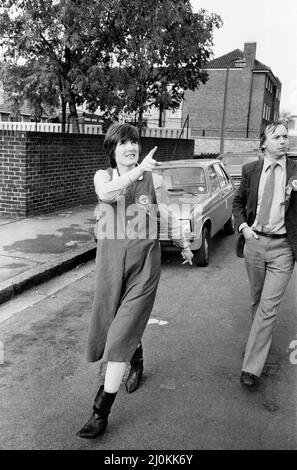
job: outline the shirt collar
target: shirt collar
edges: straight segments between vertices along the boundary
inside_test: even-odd
[[[286,168],[286,158],[285,156],[278,160],[274,162],[278,164],[277,165],[281,166],[284,171]],[[265,157],[264,158],[263,171],[265,172],[270,166],[273,161]]]
[[[119,176],[119,172],[118,174],[117,168],[114,168],[113,170],[113,174],[112,178],[113,180],[118,178]],[[143,175],[140,175],[140,178],[139,176],[138,181],[141,181],[143,179]]]

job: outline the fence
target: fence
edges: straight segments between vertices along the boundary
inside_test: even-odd
[[[248,137],[247,137],[246,133],[247,133],[246,129],[242,128],[238,129],[230,128],[225,128],[225,135],[230,138],[250,138],[259,139],[259,129],[249,129],[248,133]],[[220,137],[221,133],[221,128],[199,128],[191,127],[191,138],[208,137],[208,138],[215,137]]]
[[[187,136],[187,129],[177,128],[173,128],[157,127],[155,128],[146,128],[142,129],[141,134],[142,137],[155,137],[160,138],[187,139],[191,139],[190,134],[191,136],[190,128]]]
[[[16,122],[4,121],[0,123],[0,130],[28,131],[35,132],[41,132],[62,133],[62,123],[46,123],[24,122]],[[190,129],[187,136],[187,129],[175,128],[155,127],[157,128],[144,128],[141,133],[142,137],[162,138],[183,139],[189,139],[191,134]],[[102,126],[93,124],[86,124],[80,123],[80,134],[102,135]],[[74,133],[72,124],[66,124],[66,133]]]
[[[46,123],[24,122],[16,122],[4,121],[0,123],[0,130],[28,131],[35,132],[41,132],[62,133],[62,123]],[[102,133],[102,126],[98,125],[84,124],[80,123],[80,133],[84,134],[101,135]],[[66,132],[73,133],[73,128],[72,124],[66,124]]]

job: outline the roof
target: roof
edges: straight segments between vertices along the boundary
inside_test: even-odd
[[[9,105],[1,104],[0,105],[0,113],[12,114],[11,113],[11,107]],[[22,115],[26,115],[31,116],[32,112],[26,107],[22,107],[20,111],[21,116]]]
[[[241,49],[236,49],[232,51],[211,61],[206,64],[204,68],[209,69],[226,69],[231,60],[240,59],[244,59],[244,53]],[[256,59],[255,60],[253,71],[266,71],[268,72],[272,70],[267,66]]]
[[[20,114],[24,116],[33,116],[34,114],[33,110],[28,107],[30,106],[24,105],[20,107]],[[0,104],[0,113],[10,114],[12,113],[11,106],[7,104],[1,103]],[[44,113],[43,112],[42,117],[49,117]]]

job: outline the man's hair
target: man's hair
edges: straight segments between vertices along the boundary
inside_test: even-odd
[[[288,131],[288,125],[286,121],[285,120],[277,119],[279,120],[275,120],[270,123],[266,124],[263,125],[262,128],[260,136],[260,147],[262,151],[263,152],[265,148],[264,145],[266,141],[267,133],[271,131],[273,134],[279,125],[283,125]]]
[[[140,149],[140,138],[138,130],[136,127],[128,123],[123,124],[115,123],[108,128],[106,133],[103,145],[105,151],[109,159],[112,168],[116,168],[115,151],[116,146],[119,142],[123,142],[130,141],[138,143]]]

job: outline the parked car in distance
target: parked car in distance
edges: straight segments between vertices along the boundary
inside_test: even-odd
[[[194,263],[198,266],[206,266],[209,261],[209,240],[222,228],[226,234],[234,234],[234,219],[232,213],[232,203],[236,188],[233,181],[221,162],[215,159],[204,160],[189,159],[163,162],[154,171],[162,176],[169,198],[168,204],[175,215],[181,222],[186,236],[194,255]],[[163,249],[174,246],[170,240],[165,226],[161,222],[160,235],[160,242]]]
[[[242,166],[250,162],[262,159],[262,155],[260,151],[256,151],[252,152],[244,152],[232,153],[230,152],[221,154],[217,157],[224,165],[234,182],[236,187],[238,187],[240,183],[241,179],[242,171]]]
[[[287,154],[288,158],[295,160],[297,160],[297,150],[289,150]]]

